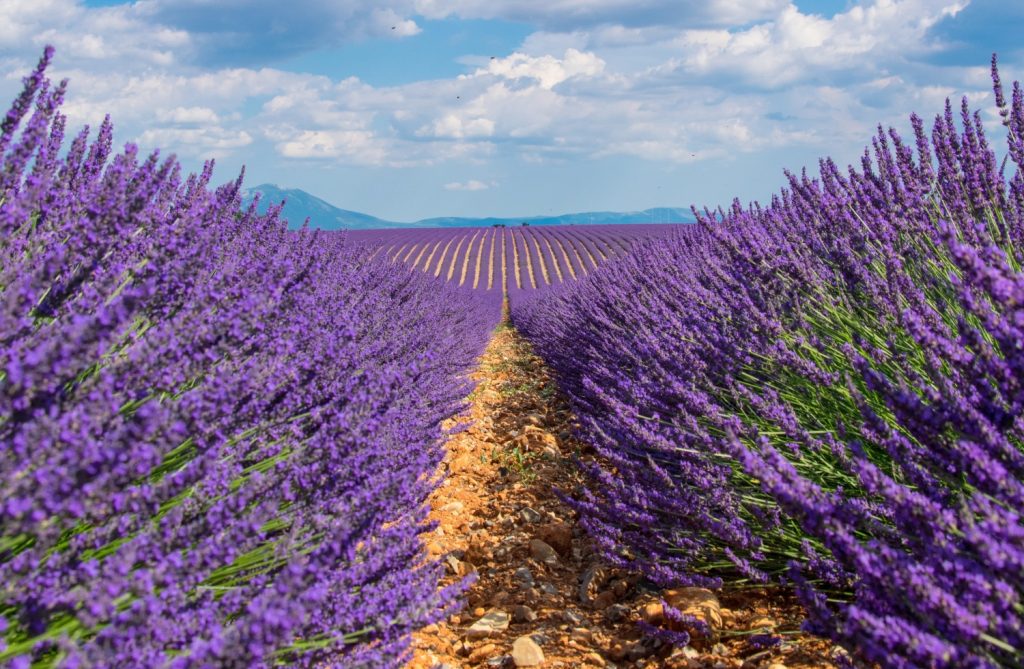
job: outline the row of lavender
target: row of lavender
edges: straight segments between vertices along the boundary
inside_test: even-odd
[[[479,228],[379,230],[354,231],[347,234],[352,241],[373,246],[380,255],[406,266],[472,289],[507,294],[514,300],[517,295],[584,277],[606,260],[626,252],[636,240],[668,235],[676,226],[668,225],[638,224],[633,225],[537,226]]]
[[[50,49],[0,127],[0,664],[15,666],[306,666],[329,661],[334,667],[394,665],[408,644],[410,631],[439,618],[455,593],[438,590],[439,566],[424,560],[420,544],[424,504],[440,459],[441,421],[457,412],[468,390],[464,378],[501,314],[499,302],[377,260],[341,237],[289,232],[274,212],[240,211],[240,181],[210,191],[211,166],[182,182],[175,159],[139,158],[133,145],[112,158],[109,120],[90,144],[86,128],[61,156],[66,121],[59,111],[66,84],[54,87],[44,77]]]
[[[585,435],[606,459],[587,471],[593,484],[574,501],[585,525],[615,563],[640,569],[664,586],[681,583],[716,585],[729,578],[795,583],[808,612],[809,629],[846,647],[853,661],[892,667],[1024,667],[1024,273],[1024,94],[1017,83],[1007,104],[992,61],[997,103],[1007,128],[1012,177],[1007,179],[983,132],[981,117],[964,106],[959,124],[949,104],[928,136],[920,119],[912,117],[917,149],[881,127],[859,168],[844,172],[825,159],[818,178],[796,177],[769,205],[712,212],[671,240],[649,243],[574,286],[513,305],[513,319],[552,365],[581,418]]]

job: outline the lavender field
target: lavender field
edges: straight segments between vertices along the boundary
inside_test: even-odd
[[[579,425],[573,436],[599,456],[580,464],[584,485],[560,491],[604,563],[654,592],[692,586],[717,591],[770,584],[796,594],[809,632],[833,645],[836,665],[897,668],[1024,667],[1024,93],[1017,82],[1006,97],[993,57],[991,77],[1008,145],[989,145],[979,111],[948,104],[930,123],[912,116],[913,138],[880,128],[859,166],[844,169],[825,158],[815,173],[794,174],[771,202],[703,210],[695,225],[548,226],[335,232],[289,231],[277,208],[241,207],[242,179],[212,187],[213,165],[186,177],[176,159],[114,150],[112,122],[68,136],[61,108],[68,84],[48,81],[49,48],[0,126],[0,665],[18,667],[403,666],[410,658],[411,635],[462,610],[469,580],[442,587],[446,561],[425,549],[431,494],[444,484],[446,421],[464,412],[474,388],[469,376],[496,330],[515,327],[549,366]],[[660,623],[628,613],[624,621],[669,653],[716,634],[709,622],[664,599]],[[768,628],[755,635],[759,650],[786,646],[784,635]]]
[[[445,229],[351,231],[346,236],[351,242],[375,248],[375,254],[463,287],[503,294],[527,292],[580,279],[595,271],[607,260],[628,253],[634,242],[643,239],[670,236],[679,225],[670,224],[631,224],[625,225],[537,226]]]

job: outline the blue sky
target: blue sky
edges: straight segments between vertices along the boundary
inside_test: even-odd
[[[219,182],[232,179],[245,164],[249,185],[268,181],[309,191],[337,205],[393,220],[455,215],[519,216],[592,210],[635,210],[659,206],[715,205],[767,198],[783,184],[783,168],[797,170],[828,154],[843,163],[855,161],[878,122],[904,129],[911,110],[932,117],[946,98],[967,95],[998,133],[986,67],[991,51],[999,51],[1006,80],[1024,77],[1024,3],[972,0],[378,0],[137,0],[0,0],[0,99],[10,100],[46,43],[57,46],[53,75],[71,78],[66,111],[74,128],[112,113],[117,140],[176,154],[190,170],[215,157]]]

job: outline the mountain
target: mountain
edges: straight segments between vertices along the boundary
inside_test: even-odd
[[[574,213],[551,216],[539,216],[512,218],[494,218],[444,217],[423,219],[412,223],[393,222],[377,218],[367,214],[341,209],[300,189],[286,189],[273,184],[262,184],[243,191],[243,206],[248,206],[257,192],[261,194],[259,212],[265,212],[270,204],[287,200],[281,216],[289,221],[290,226],[297,229],[308,216],[311,227],[332,230],[344,228],[351,229],[364,229],[482,227],[497,225],[515,226],[526,222],[532,225],[568,225],[662,223],[689,223],[695,221],[690,209],[665,207],[629,212],[590,212]]]
[[[243,206],[248,206],[257,193],[261,194],[258,211],[265,213],[270,204],[277,204],[285,199],[286,203],[281,216],[288,221],[291,228],[298,228],[308,216],[311,227],[332,230],[344,228],[351,229],[372,229],[406,227],[402,224],[390,222],[365,214],[338,208],[300,189],[286,189],[273,184],[262,184],[243,191]]]

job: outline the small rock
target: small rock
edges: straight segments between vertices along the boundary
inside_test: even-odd
[[[535,537],[555,549],[557,553],[563,556],[569,556],[571,552],[572,537],[573,537],[571,526],[566,523],[559,522],[542,525],[538,528]]]
[[[776,625],[775,621],[770,618],[766,617],[760,617],[750,623],[750,627],[753,629],[761,628],[765,628],[773,630]]]
[[[508,613],[498,610],[493,610],[488,612],[475,622],[466,630],[465,635],[469,638],[481,638],[493,635],[501,632],[507,629],[510,621],[510,617]]]
[[[513,643],[511,655],[516,667],[529,667],[540,666],[545,660],[543,651],[537,643],[529,636],[521,636]]]
[[[525,507],[519,511],[519,517],[525,522],[530,523],[534,523],[538,522],[542,519],[542,515],[537,511],[529,507]]]
[[[464,577],[476,571],[476,567],[470,563],[461,561],[452,556],[448,556],[446,559],[447,566],[457,577]]]
[[[536,612],[528,606],[522,605],[517,605],[513,610],[512,617],[512,621],[516,623],[527,623],[535,621],[538,617]]]
[[[599,595],[593,600],[592,605],[595,610],[602,610],[606,609],[612,605],[617,601],[617,596],[613,591],[609,590],[597,594]]]
[[[486,610],[482,607],[476,607],[473,612],[473,616],[479,617],[483,616],[486,612]]]
[[[486,644],[473,649],[467,660],[471,663],[478,663],[485,660],[499,650],[495,644]]]
[[[785,665],[781,663],[773,663],[769,665],[767,669],[787,669],[789,668]]]
[[[614,604],[605,609],[605,618],[609,621],[615,623],[621,622],[626,620],[630,617],[630,612],[629,608],[621,604]]]
[[[537,413],[528,413],[524,419],[524,423],[535,426],[539,426],[543,425],[543,416]]]
[[[529,542],[530,553],[532,558],[537,561],[552,566],[558,563],[558,556],[553,547],[544,541],[539,539],[534,539]]]
[[[492,550],[477,540],[472,540],[466,550],[463,559],[475,565],[482,565],[493,558]]]
[[[574,640],[584,642],[588,642],[592,641],[593,635],[591,631],[583,627],[575,627],[571,633],[571,638]]]
[[[835,661],[845,665],[851,664],[849,651],[839,646],[833,646],[829,652],[830,657]]]
[[[491,667],[510,668],[515,666],[514,660],[511,656],[506,654],[488,659],[485,666]]]
[[[445,512],[456,513],[464,509],[464,504],[458,501],[454,501],[449,503],[442,506],[440,510]]]
[[[595,665],[599,667],[605,667],[606,663],[604,659],[597,653],[592,652],[584,655],[584,660],[589,663]]]
[[[580,626],[583,622],[582,616],[575,612],[570,610],[565,610],[567,611],[563,611],[562,616],[563,620],[575,626]]]
[[[550,583],[545,582],[540,584],[540,589],[544,594],[551,595],[557,595],[558,591],[557,587]]]
[[[514,573],[514,577],[522,589],[527,589],[533,587],[535,583],[532,573],[527,567],[519,567]]]

